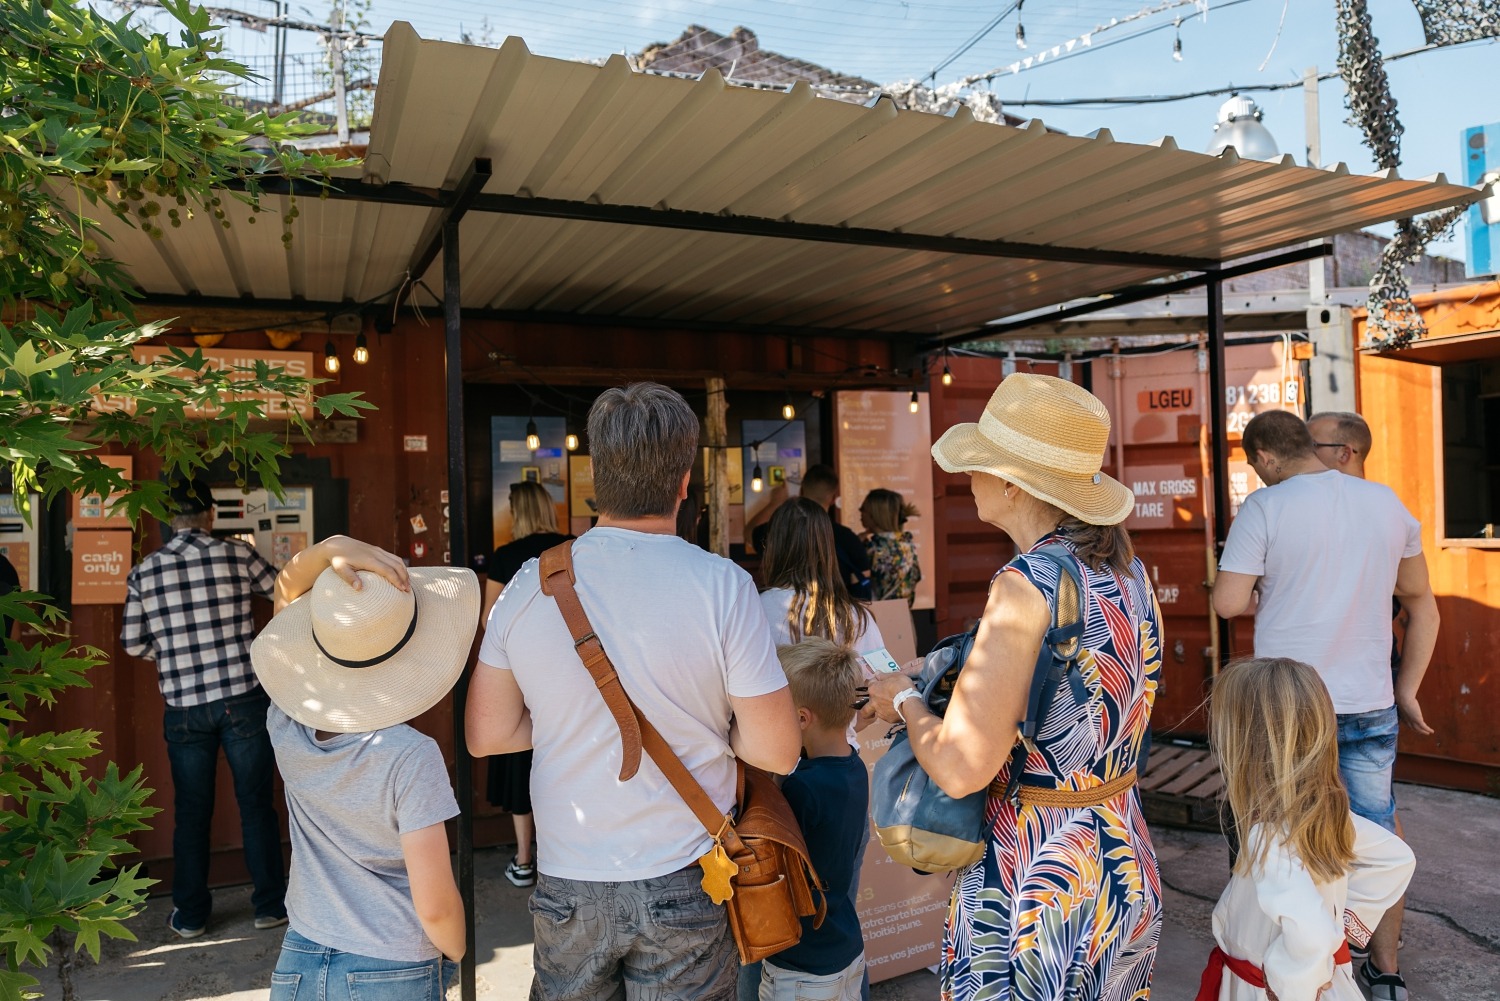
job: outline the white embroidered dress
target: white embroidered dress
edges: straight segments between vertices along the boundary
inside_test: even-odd
[[[1333,955],[1345,939],[1364,944],[1384,913],[1404,894],[1414,868],[1414,855],[1403,841],[1372,822],[1351,814],[1355,831],[1354,858],[1347,876],[1331,883],[1316,883],[1296,854],[1278,838],[1271,842],[1259,879],[1234,874],[1214,910],[1211,928],[1218,944],[1228,955],[1249,961],[1263,971],[1268,987],[1283,1001],[1364,1001],[1349,964],[1334,965]],[[1218,996],[1219,1001],[1263,1001],[1267,992],[1243,982],[1226,968]],[[1246,850],[1253,851],[1267,830],[1256,825],[1246,840]],[[1332,987],[1319,998],[1318,989],[1331,982]]]

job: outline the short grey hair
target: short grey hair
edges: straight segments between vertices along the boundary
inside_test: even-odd
[[[1368,458],[1372,445],[1372,435],[1368,424],[1360,414],[1350,412],[1327,411],[1314,414],[1306,420],[1309,426],[1318,420],[1329,420],[1335,422],[1336,434],[1341,440],[1336,443],[1348,447],[1353,451]]]
[[[175,533],[190,530],[208,531],[212,523],[213,515],[211,511],[201,511],[189,514],[179,514],[172,517],[171,525]]]
[[[590,408],[587,425],[596,503],[600,514],[616,518],[660,517],[676,515],[680,484],[699,456],[700,422],[680,393],[657,383],[643,382],[605,390]]]

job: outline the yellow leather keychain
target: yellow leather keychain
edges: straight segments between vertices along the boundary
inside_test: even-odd
[[[703,889],[715,905],[722,905],[735,893],[730,879],[737,871],[738,867],[729,857],[723,847],[721,839],[725,829],[729,826],[729,820],[727,816],[717,835],[715,835],[713,848],[696,861],[705,872],[701,884]]]

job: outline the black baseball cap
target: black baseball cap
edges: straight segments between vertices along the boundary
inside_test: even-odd
[[[169,495],[174,515],[194,515],[213,510],[214,503],[211,486],[207,480],[198,475],[177,481],[170,487]]]

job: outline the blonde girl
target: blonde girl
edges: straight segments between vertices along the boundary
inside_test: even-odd
[[[1216,680],[1210,708],[1210,737],[1224,776],[1227,797],[1243,846],[1213,915],[1214,948],[1197,1001],[1257,1001],[1268,997],[1286,1001],[1362,1001],[1351,972],[1347,939],[1363,946],[1384,912],[1402,896],[1415,866],[1411,851],[1400,839],[1349,811],[1349,799],[1338,773],[1336,720],[1330,695],[1312,667],[1288,658],[1259,658],[1233,663]]]

